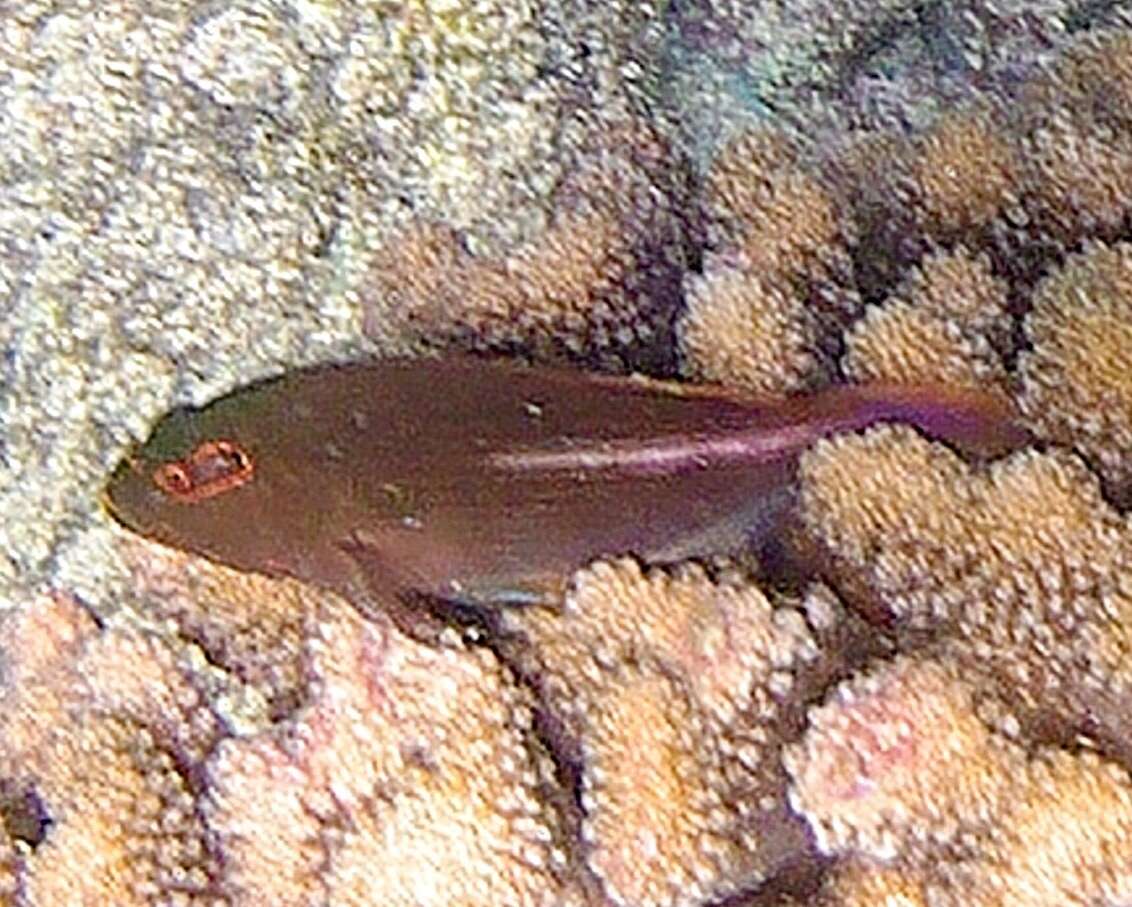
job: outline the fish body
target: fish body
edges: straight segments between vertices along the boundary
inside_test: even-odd
[[[798,456],[819,438],[885,421],[902,421],[963,448],[995,452],[1021,444],[1025,438],[1000,397],[937,387],[845,386],[795,398],[768,400],[730,391],[634,378],[618,378],[457,356],[439,359],[397,359],[310,368],[251,385],[198,409],[178,409],[162,419],[148,440],[121,463],[106,489],[106,507],[126,526],[151,538],[240,569],[290,576],[339,592],[366,609],[388,597],[415,594],[471,605],[533,602],[552,596],[571,571],[597,556],[631,553],[651,563],[735,551],[772,536],[789,503]]]

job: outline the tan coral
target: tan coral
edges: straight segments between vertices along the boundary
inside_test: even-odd
[[[1093,754],[1051,751],[1041,754],[1026,766],[1009,808],[998,827],[981,844],[974,859],[943,868],[944,885],[936,884],[938,903],[956,907],[1080,907],[1125,904],[1132,895],[1132,784],[1126,771],[1101,761]]]
[[[340,904],[369,904],[377,891],[386,905],[579,904],[585,895],[571,880],[559,814],[542,799],[541,788],[549,783],[550,764],[530,737],[530,705],[486,650],[434,649],[415,643],[382,622],[366,622],[337,600],[326,603],[318,638],[310,641],[311,702],[295,719],[265,733],[224,743],[209,767],[209,821],[226,851],[226,867],[237,904],[305,904],[311,892]]]
[[[41,841],[18,855],[16,869],[26,903],[35,907],[67,903],[152,904],[155,898],[178,897],[181,903],[211,907],[228,903],[219,875],[219,862],[196,806],[193,772],[215,741],[219,727],[191,679],[179,669],[170,650],[153,638],[135,631],[99,632],[92,618],[71,600],[60,597],[35,602],[5,619],[5,660],[18,684],[3,689],[4,732],[0,738],[0,775],[6,784],[30,797],[47,822]]]
[[[813,903],[813,907],[929,907],[924,887],[924,872],[921,868],[900,867],[859,859],[846,859],[838,862],[825,879],[822,889]]]
[[[219,873],[219,862],[210,849],[207,829],[195,809],[195,799],[189,782],[171,754],[147,731],[128,722],[107,719],[78,722],[66,736],[55,740],[39,757],[50,760],[54,770],[45,769],[37,780],[37,790],[55,824],[27,862],[23,885],[31,905],[75,904],[77,894],[86,902],[144,906],[154,903],[153,898],[179,896],[185,904],[206,907],[230,903],[214,882]]]
[[[779,738],[795,732],[804,702],[828,675],[817,634],[836,631],[839,619],[835,606],[819,594],[793,606],[774,606],[760,589],[731,570],[712,580],[700,567],[645,571],[626,558],[578,572],[562,613],[532,609],[507,615],[504,630],[512,639],[508,651],[563,723],[562,749],[581,764],[589,863],[617,903],[686,904],[752,885],[806,850],[800,827],[785,807]],[[642,770],[653,780],[641,784]]]
[[[1122,243],[1112,246],[1097,244],[1074,256],[1039,285],[1024,326],[1033,349],[1021,355],[1019,365],[1023,391],[1020,402],[1032,429],[1040,436],[1080,450],[1098,470],[1112,492],[1122,501],[1132,496],[1132,245]]]
[[[840,588],[866,609],[895,621],[900,632],[926,628],[955,641],[954,657],[1005,687],[1021,709],[1056,715],[1071,725],[1091,727],[1113,747],[1124,747],[1132,672],[1126,656],[1132,648],[1132,538],[1127,522],[1104,501],[1096,481],[1079,460],[1069,454],[1023,451],[983,471],[974,471],[943,446],[932,444],[905,428],[886,428],[819,444],[802,459],[802,519]]]
[[[792,777],[791,802],[808,821],[820,848],[828,854],[849,854],[887,860],[916,851],[929,852],[960,837],[984,832],[994,819],[1009,788],[1006,779],[1023,761],[1020,751],[995,737],[976,716],[971,694],[953,665],[902,658],[838,687],[825,705],[811,711],[803,742],[786,750],[784,762]]]
[[[921,229],[939,241],[969,234],[987,227],[1009,205],[1015,201],[1020,188],[1020,163],[1003,116],[987,109],[949,111],[914,141],[906,163],[913,194],[909,206]]]
[[[1029,82],[1022,92],[1023,104],[1037,114],[1054,109],[1064,109],[1084,121],[1099,121],[1127,127],[1132,125],[1132,33],[1125,29],[1093,30],[1084,30],[1074,43],[1058,57],[1054,66]]]
[[[779,134],[757,131],[738,135],[713,163],[704,191],[706,220],[716,229],[712,242],[718,250],[739,249],[755,273],[766,273],[803,283],[840,276],[847,265],[847,251],[854,238],[853,224],[843,211],[841,201],[818,173],[807,169],[790,143]]]
[[[747,388],[757,392],[779,395],[802,390],[819,382],[823,375],[819,325],[796,289],[780,280],[760,275],[748,265],[732,266],[709,255],[703,276],[690,274],[685,280],[687,306],[678,323],[677,332],[684,373],[695,379]]]
[[[556,191],[554,212],[544,230],[524,243],[496,251],[471,253],[453,230],[434,224],[418,224],[375,253],[366,298],[366,332],[393,350],[452,343],[477,349],[525,347],[545,356],[591,357],[613,365],[619,356],[632,357],[669,336],[676,301],[674,291],[685,256],[685,225],[674,204],[682,191],[669,150],[647,126],[633,121],[611,131],[579,162],[577,172]]]
[[[939,382],[984,388],[993,383],[1005,389],[1007,373],[993,342],[1001,342],[1009,327],[1005,284],[995,278],[985,257],[975,258],[962,248],[927,256],[883,304],[869,307],[865,315],[846,333],[843,366],[848,376],[857,381],[885,381],[899,383]]]
[[[698,704],[726,723],[734,719],[737,710],[749,704],[752,690],[775,679],[775,673],[801,667],[818,659],[820,647],[800,615],[787,609],[777,610],[758,586],[731,569],[713,580],[701,567],[689,563],[674,570],[644,569],[633,559],[625,558],[610,562],[598,562],[575,574],[561,615],[542,610],[507,615],[510,631],[523,633],[537,645],[532,654],[555,676],[581,691],[592,685],[593,671],[623,663],[656,664],[684,679]]]
[[[1128,856],[1132,827],[1132,784],[1126,771],[1087,752],[1041,750],[1034,756],[989,730],[978,716],[973,687],[960,664],[901,657],[839,687],[827,703],[811,713],[811,725],[801,743],[787,751],[786,763],[794,777],[792,799],[810,823],[822,847],[844,857],[826,879],[818,902],[824,907],[883,904],[949,907],[1050,907],[1123,903],[1132,893],[1132,857]]]
[[[857,238],[849,209],[822,174],[801,159],[798,147],[775,131],[754,130],[739,134],[717,156],[706,179],[701,202],[711,250],[705,258],[702,276],[690,274],[684,279],[688,306],[677,327],[684,374],[778,394],[810,388],[827,379],[825,348],[860,304],[852,284],[850,250]]]
[[[136,589],[150,601],[149,614],[155,621],[172,620],[182,638],[199,646],[211,663],[251,689],[262,699],[262,715],[243,715],[246,720],[265,720],[287,716],[302,695],[302,641],[314,594],[299,583],[278,582],[256,574],[240,572],[137,537],[123,537],[119,549],[129,565]],[[245,696],[244,708],[247,712],[252,703]]]
[[[1026,217],[1034,222],[1026,228],[1033,234],[1041,231],[1056,243],[1070,247],[1084,237],[1110,238],[1119,235],[1122,224],[1132,210],[1132,194],[1128,190],[1127,175],[1132,169],[1132,132],[1120,131],[1092,122],[1080,123],[1073,112],[1060,108],[1049,113],[1048,120],[1023,137]]]
[[[745,233],[748,214],[761,205],[773,190],[773,184],[778,175],[795,164],[800,150],[782,131],[771,128],[758,128],[741,131],[717,151],[707,174],[701,194],[701,205],[712,232],[710,239],[715,246],[732,245]]]
[[[620,683],[612,683],[588,710],[582,753],[585,766],[582,804],[588,815],[582,833],[591,850],[589,862],[613,902],[620,905],[661,905],[694,904],[726,892],[724,868],[741,858],[735,842],[727,840],[714,813],[724,813],[725,805],[710,787],[697,737],[703,728],[681,690],[664,677],[630,672]]]

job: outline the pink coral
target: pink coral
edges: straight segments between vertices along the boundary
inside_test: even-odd
[[[488,652],[451,648],[431,649],[400,636],[392,627],[366,622],[337,601],[318,616],[315,634],[308,644],[310,701],[294,719],[256,736],[223,742],[208,767],[206,816],[225,853],[228,878],[238,903],[306,904],[313,891],[337,904],[369,904],[377,890],[386,904],[540,904],[581,902],[584,893],[571,878],[569,848],[559,816],[540,795],[540,786],[550,784],[551,765],[530,738],[531,706]]]
[[[197,793],[196,775],[221,729],[194,676],[183,671],[170,649],[149,634],[123,630],[100,633],[91,616],[72,600],[58,597],[36,601],[5,617],[3,658],[5,673],[0,714],[0,775],[7,789],[23,792],[23,822],[4,821],[7,829],[23,826],[19,849],[9,859],[10,875],[24,904],[39,906],[81,903],[149,904],[157,897],[180,897],[184,903],[211,907],[227,901],[212,840],[194,805]]]
[[[839,687],[827,703],[814,711],[803,742],[789,751],[786,760],[794,779],[792,796],[826,851],[850,856],[842,868],[827,878],[822,905],[880,903],[1036,907],[1123,902],[1132,891],[1132,859],[1127,854],[1132,827],[1132,782],[1127,771],[1090,754],[1045,749],[1033,755],[985,726],[976,703],[977,686],[961,676],[956,664],[901,657]]]

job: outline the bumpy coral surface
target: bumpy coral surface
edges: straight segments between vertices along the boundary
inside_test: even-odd
[[[799,724],[801,705],[834,669],[821,644],[841,634],[837,613],[822,607],[821,592],[813,593],[813,628],[807,622],[804,602],[774,606],[760,589],[734,573],[712,580],[699,568],[644,573],[634,561],[596,565],[577,575],[560,614],[544,611],[509,616],[506,651],[524,676],[533,677],[544,701],[561,720],[555,747],[579,771],[587,861],[614,904],[693,904],[757,883],[806,851],[800,827],[785,807],[784,771],[768,742],[792,735]]]
[[[119,628],[100,630],[90,615],[70,599],[36,600],[4,622],[3,742],[5,886],[27,905],[187,903],[205,905],[309,904],[314,896],[345,904],[371,904],[376,891],[387,904],[582,904],[587,897],[564,825],[566,811],[554,796],[553,764],[533,735],[530,698],[488,652],[460,647],[431,649],[402,637],[391,627],[365,622],[343,603],[306,600],[302,679],[294,709],[274,723],[227,720],[223,679],[210,667],[157,636]],[[264,581],[258,593],[295,606],[293,593]]]
[[[975,689],[962,678],[956,666],[925,660],[901,659],[837,688],[830,701],[814,711],[803,742],[787,753],[787,764],[794,778],[793,801],[809,819],[824,851],[853,856],[828,878],[820,903],[843,904],[1037,905],[1121,903],[1132,885],[1126,840],[1132,831],[1132,782],[1127,771],[1087,753],[1042,750],[1032,756],[984,725],[974,700]]]
[[[976,671],[980,664],[1031,710],[1051,706],[1064,717],[1101,733],[1122,750],[1127,728],[1125,706],[1129,680],[1128,629],[1132,603],[1129,569],[1132,556],[1132,527],[1102,497],[1098,483],[1080,460],[1068,453],[1021,452],[982,471],[972,471],[956,455],[903,429],[885,429],[817,446],[803,461],[803,519],[822,550],[829,574],[866,609],[908,631],[929,630],[947,637]]]
[[[0,4],[0,605],[0,903],[17,907],[81,904],[820,904],[824,906],[1117,905],[1132,898],[1129,721],[1132,606],[1130,285],[1132,118],[1128,5],[1080,0],[837,3],[627,2],[184,3],[32,2]],[[579,572],[560,607],[480,614],[426,647],[311,590],[232,572],[128,538],[98,513],[97,491],[108,469],[161,412],[299,363],[450,345],[790,393],[841,381],[942,382],[980,386],[1016,403],[1037,445],[998,462],[974,463],[901,427],[823,442],[803,460],[793,518],[759,564],[644,565],[622,557]]]
[[[1128,351],[1132,345],[1132,245],[1123,242],[1114,246],[1096,245],[1070,259],[1040,284],[1024,325],[1032,349],[1021,356],[1022,407],[1037,434],[1062,444],[1075,446],[1086,456],[1118,499],[1127,503],[1132,497],[1132,383],[1127,379]]]
[[[674,291],[691,252],[684,185],[674,152],[649,124],[634,119],[614,125],[578,150],[574,171],[549,198],[554,214],[536,235],[496,252],[472,253],[463,237],[449,226],[419,221],[382,247],[373,259],[364,295],[367,332],[388,345],[460,345],[476,350],[522,350],[545,358],[583,358],[608,368],[656,367],[662,350],[669,348],[678,295]]]
[[[0,752],[0,770],[7,793],[3,824],[6,849],[5,886],[14,893],[11,903],[32,905],[98,903],[141,905],[177,895],[188,905],[226,904],[218,878],[218,854],[195,805],[199,792],[197,776],[221,728],[204,695],[202,680],[179,664],[171,649],[152,636],[135,631],[100,634],[91,616],[72,600],[58,597],[36,600],[4,620],[3,748]]]
[[[874,381],[900,383],[938,381],[951,384],[984,387],[999,384],[1005,391],[1007,372],[993,341],[1002,341],[1009,331],[1006,284],[994,277],[986,258],[975,259],[961,249],[928,256],[889,298],[869,308],[846,335],[843,365],[846,374],[857,382]]]

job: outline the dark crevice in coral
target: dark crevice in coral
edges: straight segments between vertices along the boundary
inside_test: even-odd
[[[782,865],[773,877],[755,888],[737,893],[714,903],[709,907],[776,907],[781,904],[807,903],[818,894],[825,874],[833,861],[818,856],[815,848],[811,847],[808,853],[802,854],[795,859]]]
[[[19,783],[11,779],[0,779],[0,821],[9,840],[23,842],[33,849],[43,842],[49,831],[52,821],[45,804],[31,783]]]

